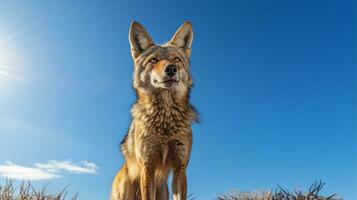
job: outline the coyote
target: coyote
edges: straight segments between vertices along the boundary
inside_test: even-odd
[[[137,22],[132,22],[129,33],[129,38],[134,65],[133,86],[137,96],[137,100],[131,108],[132,122],[126,135],[121,143],[121,149],[125,159],[125,163],[119,171],[114,179],[112,186],[111,200],[167,200],[169,196],[167,181],[168,174],[173,171],[172,190],[174,200],[185,200],[187,193],[186,169],[189,161],[192,143],[192,135],[191,124],[197,120],[197,113],[189,101],[190,89],[193,83],[190,71],[190,55],[193,36],[191,22],[184,22],[170,41],[163,45],[155,44],[143,26]]]

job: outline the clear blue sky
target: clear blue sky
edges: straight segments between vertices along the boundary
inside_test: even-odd
[[[131,85],[133,68],[127,36],[131,20],[137,20],[143,24],[156,42],[162,43],[168,40],[185,19],[193,23],[194,37],[191,62],[195,86],[192,92],[192,102],[200,112],[202,124],[194,124],[194,144],[188,172],[189,192],[193,192],[198,199],[212,199],[218,194],[238,188],[242,190],[272,188],[278,184],[290,189],[298,187],[306,189],[314,180],[321,179],[327,183],[323,193],[338,193],[346,199],[357,199],[357,158],[355,90],[356,42],[356,8],[353,1],[322,0],[282,1],[193,1],[184,0],[180,1],[79,1],[0,1],[0,52],[7,56],[0,57],[0,110],[0,165],[8,165],[7,161],[23,167],[34,167],[34,163],[46,163],[50,160],[77,162],[84,160],[92,162],[99,167],[96,174],[60,172],[62,177],[34,182],[38,186],[48,183],[51,189],[57,190],[70,184],[70,192],[79,192],[79,199],[88,200],[106,199],[109,195],[112,178],[123,162],[118,146],[130,122],[129,109],[135,98]]]

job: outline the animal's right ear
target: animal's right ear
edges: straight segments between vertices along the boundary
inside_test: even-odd
[[[129,41],[130,41],[132,57],[135,59],[143,52],[146,50],[150,47],[154,45],[154,43],[150,36],[145,29],[141,24],[135,21],[131,23],[131,24],[129,32]]]

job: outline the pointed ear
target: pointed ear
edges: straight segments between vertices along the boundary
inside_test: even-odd
[[[150,47],[154,45],[154,43],[150,36],[145,29],[141,24],[135,21],[131,23],[131,24],[129,32],[129,41],[130,41],[132,57],[135,59],[143,52],[146,50]]]
[[[190,58],[191,48],[193,37],[192,26],[190,22],[186,21],[185,21],[177,31],[171,40],[170,43],[178,48],[182,49],[184,52],[187,58]]]

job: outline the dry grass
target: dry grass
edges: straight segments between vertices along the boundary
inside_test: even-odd
[[[5,184],[4,185],[0,185],[0,200],[64,200],[68,199],[71,200],[75,200],[77,199],[77,195],[73,196],[75,197],[67,198],[67,193],[66,189],[65,189],[58,193],[54,194],[49,194],[46,188],[40,189],[42,190],[36,190],[28,181],[27,183],[23,182],[19,187],[15,187],[13,181],[7,180]]]
[[[275,192],[267,191],[245,192],[234,192],[217,197],[217,200],[343,200],[334,194],[329,196],[324,197],[319,194],[321,190],[325,184],[321,182],[316,182],[310,186],[308,192],[304,193],[300,191],[288,192],[290,191],[285,190],[278,186]],[[27,183],[23,182],[19,187],[15,187],[13,181],[7,180],[5,184],[0,186],[0,200],[67,200],[77,200],[77,194],[73,197],[67,198],[67,190],[65,189],[60,192],[56,194],[49,194],[46,188],[40,190],[36,190],[28,181]],[[188,197],[189,200],[193,200],[196,199],[191,193]]]
[[[277,188],[274,193],[270,191],[256,192],[233,192],[228,194],[222,195],[217,198],[217,200],[341,200],[343,199],[338,197],[334,194],[329,196],[323,197],[325,196],[320,196],[319,194],[325,183],[324,183],[320,181],[311,185],[308,192],[304,193],[300,191],[289,192],[289,191],[282,189],[279,185]]]

